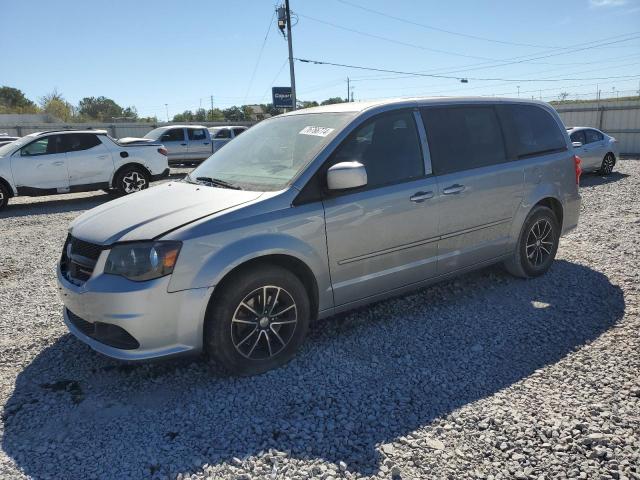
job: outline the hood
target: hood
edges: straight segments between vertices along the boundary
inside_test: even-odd
[[[70,233],[75,237],[93,243],[107,245],[120,241],[150,240],[156,238],[169,231],[202,218],[259,198],[263,192],[255,192],[218,188],[181,182],[170,182],[109,202],[90,210],[79,216],[70,226]]]

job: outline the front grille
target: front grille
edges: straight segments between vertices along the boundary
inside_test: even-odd
[[[87,281],[91,276],[96,263],[104,247],[100,245],[90,243],[73,237],[69,234],[64,246],[61,259],[61,269],[64,276],[70,281],[75,284],[80,285]]]
[[[112,324],[101,322],[96,322],[92,323],[85,320],[67,309],[67,316],[72,324],[85,335],[106,345],[116,348],[126,350],[131,350],[139,348],[140,344],[134,337],[121,327]]]

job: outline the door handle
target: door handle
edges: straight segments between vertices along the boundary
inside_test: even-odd
[[[107,157],[107,155],[100,155],[99,154],[98,159],[106,159]]]
[[[55,166],[63,166],[65,162],[63,161],[57,161],[52,164]]]
[[[202,144],[206,145],[209,145],[209,142],[205,142]]]
[[[430,199],[434,197],[434,193],[431,191],[426,192],[422,191],[419,191],[410,197],[410,200],[415,203],[420,203],[428,199]]]
[[[447,195],[460,193],[465,190],[466,186],[458,184],[453,185],[443,189],[443,194]]]
[[[184,146],[188,145],[186,144],[188,143],[182,143],[179,145]]]

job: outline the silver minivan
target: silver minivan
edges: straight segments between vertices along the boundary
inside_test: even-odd
[[[580,168],[567,133],[555,110],[543,102],[473,98],[440,98],[340,104],[294,111],[261,122],[209,158],[182,181],[173,181],[102,205],[78,217],[71,225],[58,267],[59,292],[64,305],[64,319],[70,331],[97,351],[122,360],[139,360],[204,351],[236,374],[256,374],[288,362],[301,345],[311,321],[499,262],[518,277],[535,277],[547,271],[554,260],[560,236],[577,226],[580,203],[578,188]]]

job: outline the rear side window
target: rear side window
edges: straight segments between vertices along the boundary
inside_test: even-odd
[[[218,138],[218,139],[222,138],[222,139],[231,137],[230,132],[230,130],[226,129],[221,129],[216,133],[214,138]]]
[[[455,107],[425,108],[420,111],[426,128],[434,174],[440,175],[502,163],[506,161],[506,153],[501,128],[494,108],[490,106]]]
[[[188,132],[189,140],[201,141],[206,139],[206,135],[204,129],[188,129]]]
[[[579,142],[583,144],[587,143],[586,142],[585,138],[585,134],[583,130],[580,130],[575,132],[570,135],[570,138],[572,142]]]
[[[517,105],[500,105],[496,107],[502,116],[505,133],[513,155],[517,158],[523,158],[536,155],[566,150],[565,138],[562,130],[550,113],[539,107],[532,105]]]
[[[177,128],[175,129],[171,129],[162,134],[159,141],[184,141],[185,139],[184,134],[184,130],[181,128]]]
[[[585,132],[586,142],[584,143],[592,143],[596,142],[604,140],[603,139],[603,135],[599,132],[595,130],[590,129],[583,132]]]
[[[233,128],[234,136],[237,136],[244,132],[247,129],[241,128]]]
[[[63,147],[65,152],[81,151],[90,149],[100,144],[101,143],[95,134],[68,134],[62,136],[63,142]]]
[[[367,185],[370,188],[406,181],[424,176],[424,165],[418,133],[412,113],[408,111],[383,114],[366,122],[361,126],[344,141],[336,151],[331,164],[349,161],[358,161],[366,167],[368,180]]]

